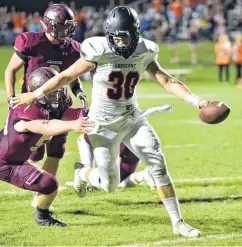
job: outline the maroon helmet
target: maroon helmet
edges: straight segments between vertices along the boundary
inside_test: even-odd
[[[65,106],[67,101],[68,101],[68,95],[66,87],[64,87],[43,97],[42,99],[38,100],[38,104],[39,102],[43,107],[49,111],[61,111],[63,106]],[[42,67],[35,70],[29,75],[28,80],[28,91],[32,92],[43,85],[44,84],[50,79],[58,74],[59,73],[55,70],[49,67]]]
[[[49,6],[45,12],[44,15],[42,23],[46,32],[56,39],[60,40],[64,40],[67,37],[71,37],[74,35],[77,24],[76,24],[72,10],[67,6],[63,4],[54,4],[50,6]]]

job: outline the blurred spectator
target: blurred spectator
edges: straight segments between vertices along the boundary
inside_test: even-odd
[[[14,24],[12,20],[11,21],[11,17],[9,13],[7,20],[8,19],[6,27],[6,35],[7,45],[12,46],[14,43],[15,38],[14,29]]]
[[[233,57],[232,57],[236,67],[236,83],[242,86],[242,34],[240,33],[236,35],[235,40],[233,47]]]
[[[174,33],[178,40],[189,40],[191,36],[191,23],[194,16],[197,16],[197,23],[199,23],[199,38],[212,40],[217,38],[219,35],[228,31],[242,31],[242,13],[238,12],[242,9],[241,0],[156,0],[149,0],[149,3],[143,3],[139,5],[135,5],[135,9],[139,11],[141,29],[141,33],[143,37],[159,42],[167,38],[169,42]],[[95,35],[104,35],[105,18],[111,10],[107,7],[100,7],[97,12],[92,6],[86,7],[80,11],[76,9],[77,1],[69,0],[71,9],[74,11],[77,24],[75,39],[81,42],[87,37]],[[13,5],[10,12],[11,20],[7,31],[6,19],[0,10],[0,18],[4,19],[4,24],[1,24],[0,33],[0,43],[7,42],[7,36],[10,37],[12,32],[11,25],[14,24],[14,36],[21,32],[30,30],[36,32],[40,31],[42,27],[40,24],[41,15],[22,12],[17,12]],[[170,32],[168,32],[169,28],[169,22],[173,24]],[[49,4],[54,4],[52,0]],[[232,10],[230,14],[228,10]],[[175,22],[175,27],[173,26]]]
[[[22,20],[20,12],[13,12],[11,15],[11,21],[13,22],[14,26],[14,31],[15,35],[19,34],[19,33],[23,32],[23,27]]]
[[[234,27],[235,31],[237,31],[242,32],[242,10],[241,13],[239,17],[237,17],[239,18],[235,20]]]
[[[2,34],[3,30],[6,26],[6,23],[8,20],[7,7],[0,7],[0,44],[3,44],[4,42],[4,35]]]
[[[194,14],[192,19],[191,19],[189,31],[190,40],[191,58],[191,63],[193,64],[197,64],[198,62],[198,55],[199,39],[199,35],[200,23],[199,16],[196,14]]]
[[[189,0],[189,4],[192,9],[194,10],[197,5],[197,0]]]
[[[225,70],[226,76],[226,83],[229,83],[229,66],[231,61],[232,49],[231,43],[230,43],[228,35],[224,34],[220,34],[218,38],[218,41],[215,45],[214,49],[216,56],[216,63],[218,66],[218,76],[220,84],[222,81],[223,83],[223,70]]]
[[[173,19],[170,23],[170,28],[168,36],[168,47],[170,54],[170,63],[178,63],[180,59],[179,59],[177,51],[177,36],[176,21],[174,20]]]
[[[75,1],[71,1],[70,4],[69,8],[70,6],[70,8],[73,12],[74,14],[76,9],[75,5]]]
[[[86,9],[84,8],[79,12],[78,19],[79,23],[78,25],[78,29],[79,29],[77,33],[79,33],[78,37],[76,34],[77,41],[78,40],[81,44],[85,39],[85,34],[87,30],[87,24]]]
[[[183,6],[180,0],[174,0],[172,4],[171,5],[171,9],[175,18],[176,22],[178,25],[179,27],[182,23],[183,7]]]
[[[21,12],[20,16],[21,20],[22,28],[23,28],[23,32],[26,32],[27,31],[26,26],[27,19],[26,14],[25,12]]]
[[[153,0],[152,5],[153,8],[155,13],[161,13],[162,7],[162,5],[161,0]]]
[[[140,29],[141,33],[143,33],[149,31],[151,27],[151,18],[148,17],[148,15],[141,14],[140,17]]]
[[[40,32],[41,27],[40,20],[40,16],[38,12],[35,12],[33,16],[32,20],[29,25],[29,30],[33,32]]]
[[[205,15],[205,5],[203,1],[201,0],[200,0],[198,4],[195,9],[195,11],[200,19],[204,17]]]

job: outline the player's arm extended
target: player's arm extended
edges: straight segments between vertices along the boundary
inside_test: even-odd
[[[159,83],[162,86],[169,92],[176,96],[178,98],[193,106],[197,108],[200,108],[206,105],[207,105],[208,102],[191,92],[191,90],[180,81],[170,75],[163,69],[161,67],[157,61],[153,61],[148,67],[147,70]]]
[[[50,93],[55,91],[60,88],[71,83],[74,80],[79,77],[83,74],[94,69],[95,69],[95,63],[87,61],[82,58],[79,58],[76,62],[67,69],[52,78],[39,88],[33,92],[22,94],[17,95],[13,100],[13,102],[15,106],[13,107],[16,107],[20,105],[26,104],[31,106],[37,99],[41,99],[42,98],[46,95]]]
[[[20,121],[16,123],[14,127],[17,132],[21,133],[30,132],[40,134],[47,136],[54,136],[62,134],[70,131],[73,130],[77,132],[82,132],[86,133],[91,130],[93,126],[93,122],[92,122],[87,119],[83,118],[79,118],[79,119],[73,121],[51,120],[36,120],[28,121],[20,120]]]
[[[9,99],[15,95],[15,90],[16,74],[19,69],[23,67],[25,62],[15,53],[14,53],[11,58],[9,63],[5,71],[5,83],[7,95],[8,100]]]

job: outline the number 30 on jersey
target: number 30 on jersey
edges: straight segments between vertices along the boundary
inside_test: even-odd
[[[132,97],[134,93],[134,90],[136,85],[139,80],[139,73],[135,71],[127,72],[129,73],[125,76],[121,71],[114,71],[110,73],[109,76],[108,80],[113,83],[113,87],[109,87],[107,90],[107,94],[108,98],[114,100],[118,100],[122,97],[124,97],[126,99],[128,99]]]

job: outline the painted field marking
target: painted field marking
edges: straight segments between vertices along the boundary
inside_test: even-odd
[[[197,238],[190,238],[192,239],[183,238],[171,240],[167,240],[151,243],[144,244],[126,245],[120,245],[114,247],[125,247],[150,246],[160,246],[175,245],[181,243],[186,243],[193,242],[197,241],[200,242],[208,240],[224,240],[240,238],[242,237],[242,234],[232,233],[233,234],[223,235],[208,235],[203,237]]]

